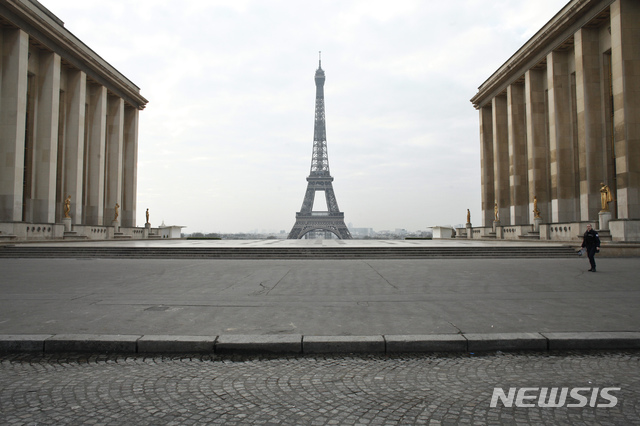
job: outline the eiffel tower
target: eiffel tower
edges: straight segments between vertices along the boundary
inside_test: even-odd
[[[319,232],[331,233],[342,239],[351,239],[352,237],[344,221],[344,213],[339,210],[332,184],[333,179],[330,175],[326,137],[324,98],[324,90],[325,74],[321,67],[321,58],[319,58],[319,67],[315,73],[316,96],[315,111],[314,139],[310,174],[307,178],[308,185],[300,212],[296,212],[296,221],[287,239],[299,239],[311,232]],[[328,211],[312,211],[316,192],[324,192]]]

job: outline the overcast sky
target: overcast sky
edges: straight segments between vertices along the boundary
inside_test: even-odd
[[[326,71],[325,102],[329,162],[336,198],[347,224],[379,231],[400,228],[415,231],[438,225],[454,225],[466,222],[466,209],[470,209],[472,223],[480,226],[480,166],[478,113],[469,101],[480,85],[566,4],[566,0],[469,0],[447,1],[417,0],[315,0],[82,0],[40,0],[64,22],[66,28],[137,85],[150,104],[140,113],[138,165],[137,226],[143,226],[147,207],[152,225],[185,225],[183,232],[209,232],[290,231],[302,204],[311,164],[315,99],[314,73],[318,66],[318,51],[322,51],[322,68]]]

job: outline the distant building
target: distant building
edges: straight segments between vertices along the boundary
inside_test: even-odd
[[[2,51],[0,66],[0,159],[0,238],[38,239],[63,238],[65,229],[62,224],[65,213],[71,218],[76,236],[99,239],[114,235],[113,222],[117,222],[116,232],[142,238],[146,231],[136,228],[136,199],[138,136],[138,115],[147,103],[139,88],[66,29],[63,22],[35,0],[3,0],[0,4],[0,44]]]
[[[372,237],[376,234],[372,228],[356,228],[349,226],[349,230],[354,238]]]
[[[577,240],[590,222],[601,230],[601,236],[616,241],[640,241],[640,71],[640,0],[572,0],[482,84],[471,101],[480,113],[480,129],[482,204],[482,224],[473,230],[473,237],[516,238],[537,238],[551,240]],[[607,205],[601,201],[601,184],[609,186],[613,201]],[[538,207],[534,215],[534,201]]]

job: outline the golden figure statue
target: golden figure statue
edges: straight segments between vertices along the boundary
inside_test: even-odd
[[[70,195],[65,199],[64,204],[64,218],[70,218],[70,203],[71,197]]]
[[[499,215],[497,202],[495,202],[494,207],[494,221],[499,221]]]
[[[117,221],[118,220],[119,212],[119,207],[120,207],[118,203],[116,203],[115,206],[115,214],[114,221]]]
[[[613,201],[612,195],[609,187],[603,183],[601,181],[600,195],[601,193],[601,205],[602,209],[601,211],[605,212],[609,212],[608,203]]]
[[[470,223],[470,211],[471,210],[467,209],[467,223]]]
[[[146,223],[149,223],[149,210],[147,207],[146,212]]]
[[[537,203],[537,196],[534,196],[533,204],[533,208],[534,218],[536,219],[541,218],[539,208],[538,210]]]

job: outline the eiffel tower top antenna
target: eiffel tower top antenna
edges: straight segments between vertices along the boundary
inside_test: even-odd
[[[319,68],[321,68],[321,51],[319,51]]]

